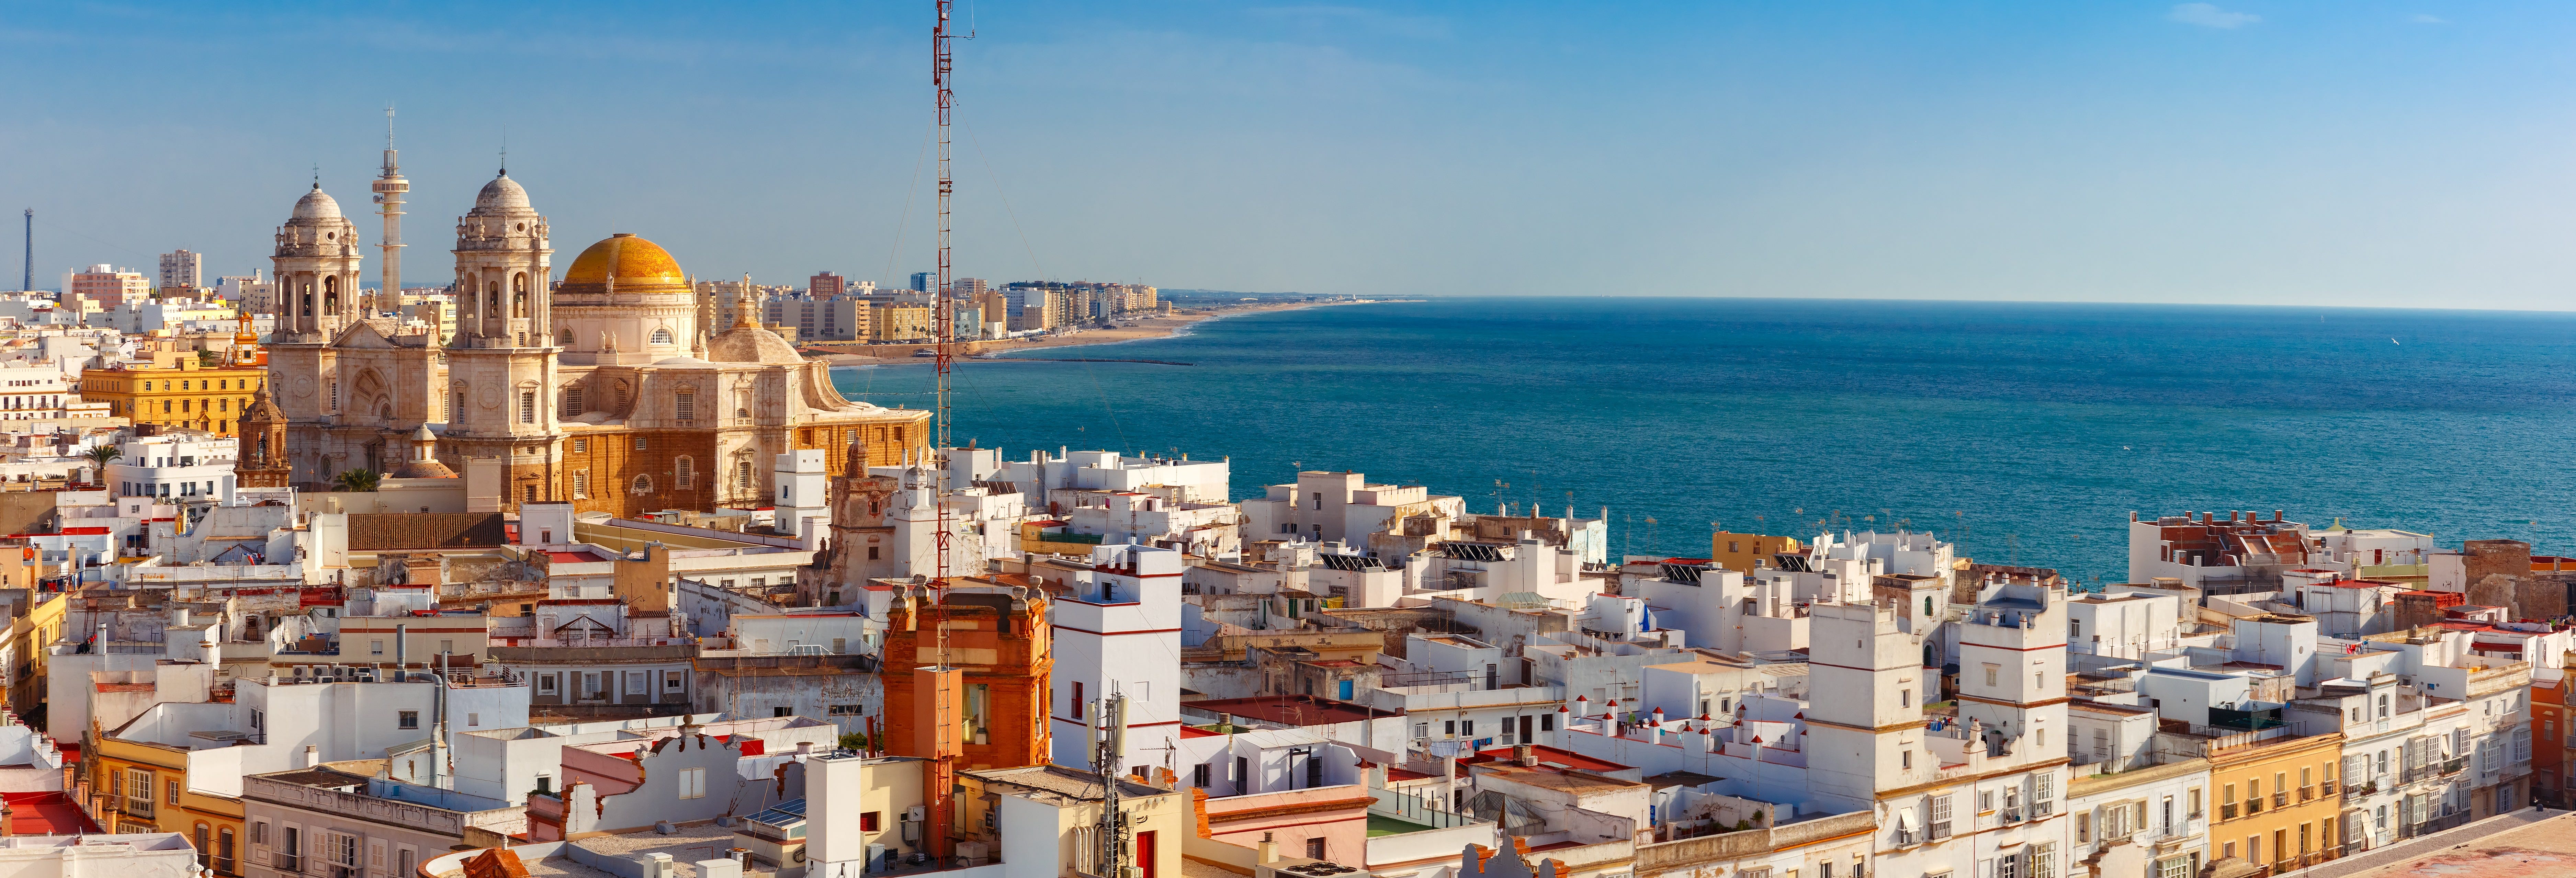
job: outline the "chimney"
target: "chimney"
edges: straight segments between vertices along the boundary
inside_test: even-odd
[[[1514,760],[1523,767],[1535,767],[1538,763],[1534,745],[1523,743],[1514,745]]]
[[[1278,859],[1277,845],[1271,832],[1265,831],[1256,849],[1256,864],[1274,861]]]
[[[402,681],[407,674],[407,624],[397,624],[395,633],[396,665],[393,674],[386,678],[385,682],[395,682]]]
[[[302,767],[309,768],[317,766],[321,760],[318,753],[318,747],[314,745],[306,745],[303,752]]]

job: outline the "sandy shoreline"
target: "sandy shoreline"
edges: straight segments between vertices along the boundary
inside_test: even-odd
[[[1118,329],[1092,329],[1072,334],[1046,336],[1037,339],[974,343],[975,353],[1003,353],[1034,349],[1104,345],[1170,337],[1200,322],[1248,314],[1335,305],[1364,304],[1394,300],[1373,300],[1369,302],[1300,302],[1196,309],[1189,313],[1168,317],[1156,317],[1132,321]],[[822,359],[836,367],[870,365],[915,364],[929,362],[929,357],[878,357],[855,354],[813,353],[814,349],[825,349],[826,344],[799,345],[807,350],[809,359]],[[961,355],[958,363],[976,362]]]

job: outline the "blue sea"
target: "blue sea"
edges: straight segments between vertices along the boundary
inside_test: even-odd
[[[1704,555],[1711,528],[1809,536],[1822,529],[1933,529],[1980,561],[2054,567],[2086,584],[2124,580],[2127,515],[2286,509],[2291,520],[2429,531],[2447,546],[2467,538],[2522,538],[2543,553],[2576,553],[2569,456],[2576,421],[2576,314],[2459,311],[1735,299],[1443,299],[1252,314],[1199,323],[1187,336],[1019,353],[1019,357],[1147,358],[1192,364],[973,361],[957,368],[954,438],[1019,453],[1062,446],[1229,457],[1238,499],[1307,469],[1343,469],[1465,497],[1474,511],[1504,503],[1595,516],[1606,506],[1616,554]],[[929,407],[929,367],[904,365],[836,372],[844,394],[888,406]]]

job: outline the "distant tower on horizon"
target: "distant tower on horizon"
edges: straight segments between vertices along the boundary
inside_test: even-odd
[[[394,109],[389,106],[386,111],[387,125],[387,146],[384,151],[381,176],[371,185],[383,220],[383,236],[379,246],[383,253],[380,287],[372,305],[366,309],[368,316],[400,306],[401,287],[400,250],[403,246],[400,235],[403,196],[408,192],[408,181],[399,174],[397,151],[394,147],[393,123]]]
[[[21,291],[32,289],[32,219],[33,211],[31,207],[25,209],[25,248],[23,258]]]

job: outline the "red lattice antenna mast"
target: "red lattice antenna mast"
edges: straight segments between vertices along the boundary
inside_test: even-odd
[[[937,242],[937,275],[933,295],[933,329],[935,336],[936,428],[932,454],[939,454],[950,445],[951,413],[951,384],[954,348],[953,266],[951,248],[951,198],[954,188],[951,166],[951,141],[949,131],[953,105],[951,31],[952,0],[935,0],[936,16],[933,32],[933,81],[936,92],[936,121],[938,141]],[[938,604],[938,635],[939,663],[944,666],[948,660],[949,637],[946,614],[945,591],[950,573],[951,529],[944,495],[946,468],[944,464],[934,471],[933,501],[936,512],[937,575],[933,581],[934,597]]]

